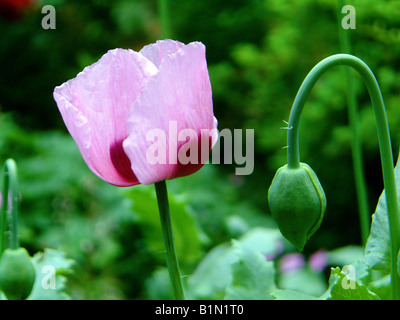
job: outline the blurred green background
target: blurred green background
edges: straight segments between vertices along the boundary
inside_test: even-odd
[[[0,161],[13,157],[18,164],[21,189],[20,232],[22,245],[33,253],[46,247],[60,248],[77,263],[67,290],[73,299],[153,299],[170,297],[155,197],[152,187],[115,188],[100,180],[85,165],[74,142],[67,132],[52,95],[54,87],[72,78],[85,67],[97,61],[106,51],[117,47],[138,50],[160,38],[161,30],[157,0],[89,0],[15,1],[13,11],[0,0]],[[212,248],[243,235],[254,227],[276,228],[268,212],[267,191],[276,169],[286,163],[286,131],[280,129],[288,118],[292,102],[303,79],[314,65],[325,57],[340,52],[337,13],[339,4],[334,0],[201,0],[170,0],[171,37],[182,42],[201,41],[206,45],[209,70],[213,91],[214,111],[219,123],[219,129],[255,129],[255,166],[253,174],[248,176],[234,176],[235,165],[208,165],[192,176],[168,182],[180,264],[184,275],[193,274],[201,261]],[[343,69],[337,68],[326,73],[315,87],[302,116],[300,136],[301,156],[317,173],[327,195],[328,204],[325,218],[320,229],[311,239],[304,250],[305,258],[320,249],[330,250],[350,244],[359,245],[361,240],[351,156],[351,132],[348,126],[345,83]],[[356,30],[349,30],[353,52],[370,66],[379,81],[386,105],[396,159],[400,140],[400,3],[396,0],[344,1],[356,7]],[[375,120],[367,92],[361,80],[354,76],[358,96],[363,150],[371,214],[383,188]],[[56,30],[42,30],[42,5],[51,4],[56,8]],[[294,251],[289,245],[285,252]]]

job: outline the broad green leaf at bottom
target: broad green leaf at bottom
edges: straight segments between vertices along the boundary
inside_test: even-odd
[[[233,241],[234,246],[238,249],[238,259],[232,266],[232,281],[231,285],[227,287],[225,299],[230,300],[273,300],[271,293],[277,289],[274,281],[275,277],[275,269],[272,261],[267,261],[261,253],[254,251],[237,241]]]
[[[370,291],[361,283],[345,273],[338,267],[334,268],[331,268],[331,273],[329,281],[329,287],[327,291],[321,298],[328,300],[379,300],[379,297],[377,295]]]
[[[28,300],[67,300],[71,298],[64,292],[66,283],[66,279],[65,275],[71,274],[74,261],[66,258],[64,253],[62,251],[51,249],[45,249],[44,252],[38,252],[31,258],[36,271],[36,280],[31,294],[28,298]]]

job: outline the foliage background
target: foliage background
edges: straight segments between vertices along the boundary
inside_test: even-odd
[[[74,274],[69,277],[68,293],[75,299],[129,299],[170,297],[157,212],[152,188],[141,186],[128,189],[117,189],[100,180],[87,169],[72,139],[67,132],[52,96],[53,88],[72,78],[86,66],[98,60],[107,50],[117,47],[139,49],[161,37],[157,1],[123,0],[47,0],[32,2],[20,16],[11,16],[9,12],[1,11],[0,26],[0,161],[13,157],[19,166],[22,201],[20,223],[21,242],[32,253],[47,247],[64,249],[68,257],[77,261]],[[219,129],[255,129],[255,169],[251,176],[234,176],[234,165],[207,165],[195,175],[169,182],[179,259],[184,273],[191,276],[207,253],[213,248],[260,226],[275,228],[268,211],[267,191],[276,169],[284,164],[286,139],[283,120],[287,120],[294,97],[305,76],[317,62],[330,55],[340,52],[337,17],[338,3],[333,0],[231,0],[175,0],[170,2],[170,16],[173,37],[183,42],[201,41],[207,46],[207,57],[213,92],[215,114],[219,121]],[[327,212],[321,228],[307,244],[304,254],[306,258],[320,249],[332,250],[344,245],[360,245],[360,234],[351,158],[351,136],[348,123],[343,69],[337,68],[324,75],[313,91],[302,116],[301,143],[302,160],[308,163],[317,172],[328,199]],[[400,72],[400,3],[395,0],[344,1],[356,7],[357,28],[350,31],[354,53],[370,66],[379,81],[386,104],[394,151],[397,156],[400,139]],[[355,75],[360,112],[365,166],[372,215],[383,187],[374,116],[366,89]],[[46,4],[54,5],[57,13],[56,30],[43,30],[41,7]],[[284,253],[295,251],[289,245]]]

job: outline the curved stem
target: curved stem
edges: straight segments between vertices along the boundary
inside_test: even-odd
[[[181,279],[177,257],[175,247],[173,234],[170,213],[169,207],[167,190],[165,181],[160,181],[155,184],[156,193],[160,216],[163,235],[164,243],[166,251],[167,264],[171,281],[175,295],[175,300],[184,300],[184,294]]]
[[[397,263],[396,258],[400,248],[400,238],[399,209],[397,198],[393,159],[389,128],[385,108],[381,92],[378,84],[374,75],[368,66],[360,59],[351,55],[345,54],[338,54],[329,57],[323,60],[312,69],[303,82],[296,96],[291,112],[289,120],[288,141],[288,168],[298,168],[300,164],[299,147],[299,126],[300,116],[306,101],[314,85],[321,75],[330,68],[337,65],[346,65],[352,67],[360,74],[364,81],[368,90],[374,110],[376,119],[381,160],[385,192],[387,205],[389,226],[391,243],[391,259],[392,299],[400,299],[400,278],[397,272]]]
[[[370,214],[368,200],[368,195],[366,185],[365,172],[363,162],[362,147],[358,119],[359,119],[358,110],[357,95],[354,86],[354,78],[351,74],[349,69],[345,68],[345,73],[347,92],[348,117],[350,125],[352,140],[352,146],[351,150],[352,154],[354,177],[357,194],[357,199],[359,211],[361,235],[361,239],[364,246],[366,244],[370,228]],[[341,22],[342,16],[341,11],[344,4],[344,0],[339,0],[337,13],[338,19],[339,39],[341,52],[344,53],[350,54],[351,52],[350,30],[343,29]]]
[[[8,216],[9,218],[10,246],[11,249],[16,249],[19,247],[18,234],[18,200],[19,196],[17,174],[17,167],[15,161],[12,159],[8,159],[5,163],[3,173],[3,179],[2,202],[0,213],[0,256],[7,247],[7,242],[6,238],[7,226]],[[9,204],[9,196],[11,193],[11,207]],[[9,212],[9,208],[11,208],[11,212]]]

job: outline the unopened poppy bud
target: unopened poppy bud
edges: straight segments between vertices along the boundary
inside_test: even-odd
[[[290,168],[286,165],[280,168],[276,173],[268,192],[268,198],[271,214],[277,223],[282,235],[286,238],[300,251],[302,251],[307,241],[315,232],[321,224],[326,207],[326,197],[318,178],[310,166],[304,163],[300,163],[300,167],[296,168]]]
[[[36,274],[28,252],[23,248],[19,248],[17,249],[6,249],[3,253],[0,260],[0,290],[4,293],[8,300],[24,300],[30,295],[35,281]]]

